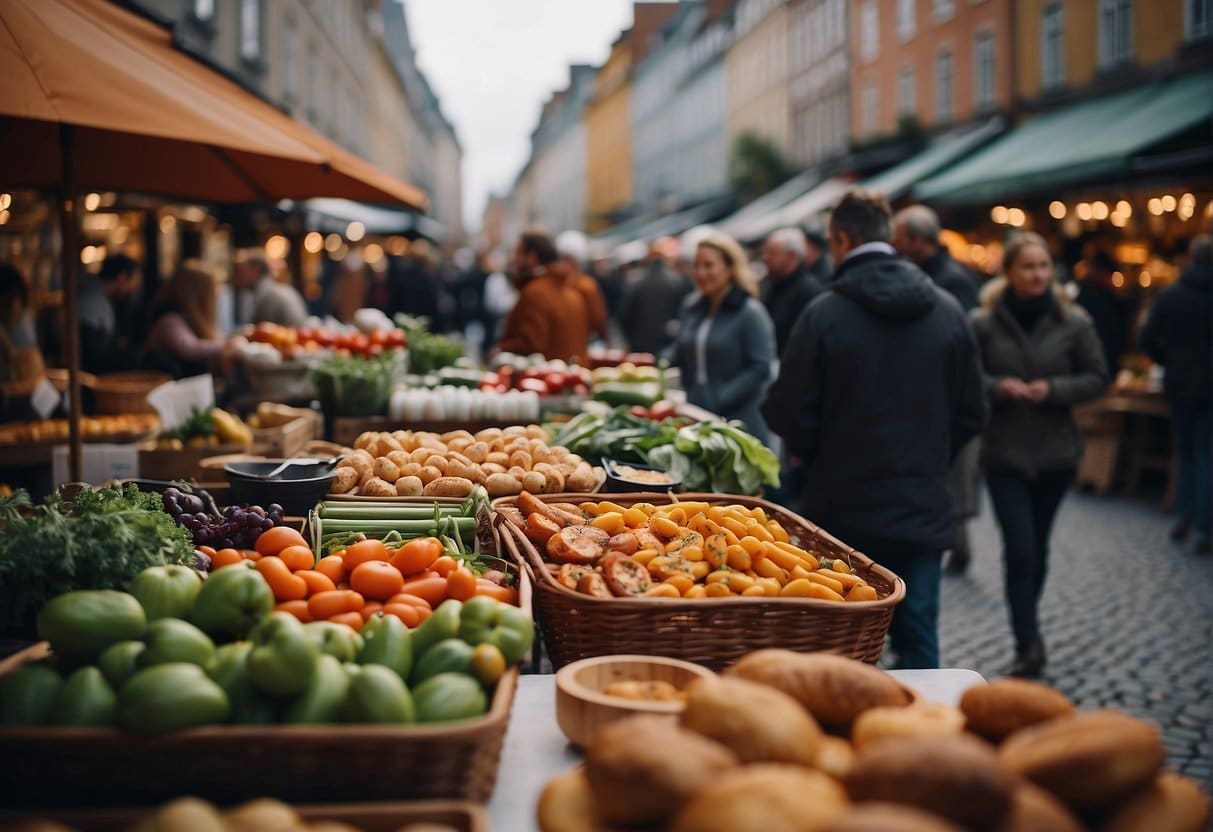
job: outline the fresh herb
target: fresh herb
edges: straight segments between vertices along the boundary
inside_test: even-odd
[[[200,408],[193,406],[186,420],[173,430],[164,433],[163,438],[185,441],[195,437],[205,437],[213,435],[215,432],[212,408]]]
[[[71,590],[124,588],[134,576],[147,567],[169,563],[191,564],[194,550],[190,535],[163,510],[161,496],[142,492],[132,484],[125,488],[84,489],[70,502],[54,493],[40,505],[32,508],[24,491],[0,504],[0,628],[29,628],[40,607],[52,597]]]
[[[410,373],[424,375],[453,365],[464,356],[464,348],[459,342],[449,337],[433,333],[429,329],[429,323],[426,318],[406,315],[401,313],[396,315],[395,324],[406,332],[408,347]]]
[[[393,350],[373,358],[333,355],[311,368],[309,377],[315,389],[323,411],[335,416],[352,417],[367,417],[385,414],[398,367]]]

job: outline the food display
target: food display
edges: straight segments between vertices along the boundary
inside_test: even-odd
[[[592,370],[602,367],[616,367],[626,362],[638,367],[653,366],[657,363],[656,356],[650,353],[627,352],[619,349],[591,346],[588,352],[588,362]]]
[[[252,429],[237,416],[221,408],[193,408],[187,418],[173,430],[161,434],[156,440],[155,450],[181,451],[185,448],[214,448],[224,445],[236,445],[247,448],[253,441]]]
[[[293,361],[304,362],[332,354],[374,357],[385,351],[406,347],[407,337],[403,330],[389,327],[379,328],[340,326],[290,327],[268,322],[260,322],[247,333],[247,344],[241,346],[241,357],[252,367],[276,366]]]
[[[481,375],[478,387],[482,390],[502,393],[514,389],[547,397],[565,395],[584,396],[590,392],[591,372],[577,365],[570,365],[561,360],[534,360],[503,354],[496,357],[494,363],[495,369]]]
[[[1034,682],[1000,681],[969,688],[959,709],[921,703],[882,670],[840,657],[767,650],[751,654],[723,674],[692,681],[678,724],[651,716],[628,716],[598,731],[587,746],[584,766],[550,779],[536,806],[542,832],[644,828],[682,831],[851,830],[922,832],[967,829],[996,830],[1162,830],[1198,832],[1209,819],[1209,801],[1194,781],[1162,769],[1163,747],[1154,724],[1117,712],[1056,715],[1015,731],[995,746],[971,732],[969,715],[977,709],[980,721],[1013,724],[1023,715],[996,716],[994,708],[1038,713],[1039,703],[1062,696]],[[894,730],[874,731],[862,728],[877,711],[899,711],[904,715]]]
[[[441,434],[406,431],[364,433],[355,440],[355,451],[340,462],[331,493],[379,497],[413,496],[466,498],[480,484],[491,497],[514,495],[526,489],[540,493],[595,490],[600,481],[600,472],[579,456],[562,447],[549,445],[547,431],[536,425],[485,429],[475,434],[462,430]]]
[[[203,546],[215,549],[252,547],[263,533],[282,523],[283,516],[282,505],[271,504],[264,508],[255,505],[239,506],[229,505],[220,511],[208,493],[201,489],[184,491],[176,487],[169,487],[162,493],[161,498],[165,511],[180,525],[191,533],[195,546]]]
[[[409,352],[409,365],[412,373],[423,375],[454,365],[464,356],[463,344],[445,335],[431,333],[427,319],[399,313],[394,318],[395,325],[406,333]]]
[[[92,416],[81,418],[81,434],[87,440],[124,439],[129,440],[146,436],[161,427],[158,415],[145,413],[131,413],[129,414]],[[70,425],[67,419],[48,419],[20,422],[13,422],[0,425],[0,445],[67,441],[70,435]]]
[[[621,479],[638,482],[654,484],[672,483],[672,478],[668,473],[646,469],[641,469],[621,464],[614,469]]]
[[[452,421],[457,422],[483,421],[514,422],[521,420],[538,420],[541,412],[541,401],[538,393],[513,389],[505,391],[470,389],[466,386],[442,385],[434,388],[416,389],[396,389],[389,400],[388,414],[391,419],[407,423]]]
[[[592,392],[593,398],[612,406],[622,405],[649,408],[664,397],[665,390],[662,370],[654,366],[638,366],[628,360],[616,366],[605,366],[594,369],[591,374]]]
[[[386,413],[393,386],[397,378],[403,374],[403,351],[394,351],[367,356],[335,354],[312,366],[309,371],[309,376],[323,411],[334,416],[347,417],[364,417],[382,415]]]
[[[569,589],[596,597],[699,598],[754,597],[811,598],[836,602],[878,601],[879,593],[844,560],[821,557],[790,542],[788,531],[761,509],[686,501],[659,506],[641,502],[629,508],[607,501],[565,505],[545,503],[526,491],[518,496],[516,509],[505,507],[498,510],[546,556],[558,581]]]

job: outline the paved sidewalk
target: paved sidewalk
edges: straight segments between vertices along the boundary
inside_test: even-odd
[[[1062,506],[1054,531],[1049,573],[1042,605],[1042,626],[1049,661],[1045,681],[1069,695],[1079,708],[1115,707],[1157,722],[1162,730],[1170,765],[1213,788],[1213,557],[1192,555],[1191,544],[1173,544],[1167,536],[1174,517],[1162,513],[1157,496],[1130,498],[1070,492]],[[1014,656],[1003,592],[1000,539],[987,501],[971,528],[974,561],[967,576],[943,578],[941,630],[942,665],[975,669],[989,679],[1000,676]]]

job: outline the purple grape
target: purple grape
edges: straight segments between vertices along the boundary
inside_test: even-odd
[[[203,512],[198,512],[193,515],[196,520],[201,523],[205,523],[209,522],[212,518],[207,514]]]
[[[280,517],[284,511],[283,507],[279,504],[275,503],[271,503],[265,509],[268,514],[278,514]]]
[[[201,525],[194,517],[186,515],[180,518],[177,522],[184,528],[191,531],[197,531]]]
[[[267,531],[275,526],[275,522],[271,517],[267,517],[261,521],[260,526],[261,531]]]
[[[212,532],[209,529],[203,528],[194,532],[193,538],[196,545],[208,545],[213,538]]]
[[[250,506],[247,510],[249,513],[257,515],[259,517],[265,517],[267,513],[266,510],[259,506],[253,505],[255,506]]]

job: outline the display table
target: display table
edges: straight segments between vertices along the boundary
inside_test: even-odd
[[[1147,470],[1159,471],[1167,477],[1168,486],[1164,504],[1169,508],[1172,502],[1176,476],[1176,457],[1173,439],[1170,435],[1170,407],[1161,392],[1151,391],[1122,390],[1113,392],[1078,407],[1074,411],[1084,442],[1084,454],[1078,466],[1077,482],[1090,486],[1099,494],[1107,493],[1115,483],[1124,461],[1124,477],[1126,493],[1133,494],[1138,487],[1142,473]],[[1160,444],[1154,430],[1154,422],[1165,423],[1168,438]]]
[[[550,778],[581,762],[581,754],[569,744],[557,725],[555,699],[555,676],[551,674],[521,676],[500,761],[497,784],[488,808],[494,832],[532,832],[535,828],[535,805],[544,786]],[[915,689],[925,700],[955,706],[966,688],[985,681],[979,673],[965,669],[891,671],[899,682]]]

